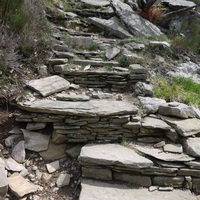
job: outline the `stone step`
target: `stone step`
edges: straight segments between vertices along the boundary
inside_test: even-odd
[[[162,200],[160,199],[166,200],[170,200],[174,199],[179,200],[195,200],[198,198],[192,194],[189,190],[175,190],[168,192],[170,191],[158,191],[158,190],[151,192],[144,188],[132,189],[124,185],[116,184],[112,184],[103,182],[88,180],[83,180],[81,184],[82,189],[81,192],[79,200],[132,200]]]

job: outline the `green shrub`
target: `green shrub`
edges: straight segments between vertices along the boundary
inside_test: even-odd
[[[117,56],[117,61],[118,61],[120,66],[123,67],[128,67],[130,64],[126,56],[124,55],[121,55]]]

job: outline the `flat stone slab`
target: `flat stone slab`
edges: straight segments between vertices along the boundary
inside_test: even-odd
[[[45,135],[40,133],[27,130],[23,129],[21,129],[23,133],[25,141],[25,149],[26,149],[37,152],[43,151],[48,149],[48,145],[49,143],[50,137],[49,135]]]
[[[181,0],[175,0],[177,1],[171,0],[162,0],[161,2],[165,4],[167,4],[172,7],[191,7],[197,5],[195,3],[191,1]]]
[[[57,100],[66,101],[88,101],[90,99],[89,96],[82,94],[78,94],[72,93],[68,94],[64,93],[60,93],[55,96]]]
[[[121,166],[131,168],[147,168],[153,165],[152,161],[149,160],[139,155],[133,150],[118,144],[89,144],[82,147],[80,155],[78,159],[83,163],[87,163],[97,165],[108,165]]]
[[[194,156],[195,157],[200,157],[200,138],[188,138],[185,142],[185,146],[184,144],[187,153],[190,155]]]
[[[142,127],[146,128],[155,129],[170,130],[171,128],[171,126],[170,126],[165,122],[159,119],[158,119],[151,117],[145,117],[142,122],[142,124],[141,122]]]
[[[189,119],[191,118],[187,119],[182,119],[166,117],[162,116],[161,118],[169,124],[181,135],[185,137],[186,137],[200,133],[200,119],[195,118]]]
[[[138,110],[138,108],[131,103],[125,101],[107,100],[103,99],[99,100],[92,100],[84,102],[75,102],[55,101],[49,100],[45,99],[47,100],[37,100],[34,102],[28,102],[30,101],[18,103],[18,105],[21,109],[26,110],[32,112],[46,113],[57,114],[76,115],[83,116],[102,116],[128,114],[137,114]]]
[[[98,0],[100,1],[92,0],[81,0],[81,2],[88,4],[88,5],[101,7],[102,6],[106,6],[110,5],[110,1],[104,0]]]
[[[148,189],[142,188],[135,189],[131,189],[128,187],[124,185],[106,183],[97,181],[87,180],[83,180],[81,184],[82,188],[82,189],[79,200],[131,200],[159,200],[161,199],[166,200],[170,200],[174,199],[179,200],[196,200],[196,197],[188,190],[182,191],[184,190],[174,190],[170,192],[168,191],[157,191],[149,192]]]
[[[193,108],[191,107],[193,106],[189,106],[185,104],[177,102],[172,102],[164,104],[163,104],[159,106],[158,113],[162,115],[178,117],[179,118],[189,118],[189,117],[193,118],[197,115],[196,114]]]
[[[41,95],[45,97],[46,96],[53,94],[57,92],[62,92],[60,91],[67,90],[69,88],[70,84],[68,81],[61,77],[56,75],[49,77],[47,77],[35,80],[32,80],[25,84],[27,85],[27,86],[41,94]]]
[[[37,187],[34,185],[30,183],[20,175],[16,173],[12,175],[8,178],[9,187],[12,192],[18,197],[20,198],[26,195],[27,194],[33,193],[37,191]]]
[[[195,158],[193,158],[183,153],[181,154],[166,153],[164,152],[160,149],[153,148],[152,145],[149,145],[145,144],[145,146],[141,144],[137,143],[131,143],[130,145],[137,150],[145,154],[158,159],[160,160],[172,162],[183,162],[195,160]]]
[[[120,27],[118,18],[117,17],[113,17],[109,19],[108,20],[94,17],[91,17],[89,18],[91,23],[103,29],[105,29],[111,32],[111,33],[119,38],[125,38],[133,36],[126,30],[121,27]]]

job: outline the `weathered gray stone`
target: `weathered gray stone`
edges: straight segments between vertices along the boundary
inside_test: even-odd
[[[169,177],[155,176],[157,177],[153,177],[152,182],[153,180],[153,185],[163,186],[170,187],[170,186],[173,187],[182,187],[184,181],[184,177]]]
[[[189,176],[196,177],[200,177],[200,170],[192,169],[187,169],[181,168],[180,170],[179,168],[177,175],[180,176]]]
[[[158,113],[162,115],[172,116],[177,117],[183,118],[196,117],[196,113],[194,111],[192,107],[182,103],[174,102],[169,102],[171,103],[167,103],[159,106],[159,108]]]
[[[106,29],[112,33],[114,35],[118,37],[123,39],[124,38],[131,37],[132,35],[126,30],[121,27],[120,27],[118,18],[116,17],[115,17],[108,19],[109,20],[93,17],[88,18],[90,19],[91,23],[92,23],[97,26],[101,28]]]
[[[55,131],[53,131],[52,136],[52,142],[55,144],[59,144],[66,143],[68,140],[68,136],[67,135],[63,135],[58,133]]]
[[[14,160],[20,163],[26,162],[25,161],[25,154],[26,156],[25,149],[25,143],[24,141],[20,141],[20,142],[16,144],[12,151],[11,155]]]
[[[18,138],[22,136],[19,135],[11,135],[5,139],[5,143],[6,147],[12,147],[14,145],[15,141],[17,141]]]
[[[8,185],[7,174],[7,170],[6,172],[5,167],[0,166],[0,178],[1,176],[0,181],[0,199],[4,200],[6,196],[8,189]]]
[[[10,158],[9,158],[5,160],[6,168],[8,171],[20,172],[21,171],[25,168],[24,167],[22,164],[18,164],[14,159]]]
[[[56,171],[60,168],[59,161],[56,161],[46,164],[46,167],[48,171],[48,173],[52,173]]]
[[[165,136],[172,141],[175,142],[178,140],[178,136],[177,132],[173,129],[171,129],[165,133]]]
[[[150,117],[145,117],[142,121],[141,123],[142,127],[152,129],[157,129],[166,130],[170,130],[171,128],[171,126],[170,126],[165,122],[162,120]]]
[[[104,100],[92,100],[84,102],[70,102],[60,101],[44,100],[40,100],[36,101],[31,104],[29,102],[19,103],[18,105],[21,109],[26,110],[33,112],[49,113],[56,114],[64,114],[84,116],[103,116],[110,115],[133,114],[137,114],[138,110],[136,106],[135,106],[131,103],[124,101],[106,100],[102,99]]]
[[[99,180],[112,180],[112,171],[109,169],[97,167],[82,167],[82,177],[89,178],[93,178]]]
[[[189,119],[182,119],[166,117],[162,116],[161,118],[173,127],[177,132],[178,133],[183,136],[186,137],[200,133],[200,119],[195,118]]]
[[[116,47],[112,47],[114,48],[110,48],[106,50],[106,54],[105,54],[107,59],[110,60],[120,53],[120,49]]]
[[[43,151],[48,149],[48,145],[49,143],[50,137],[49,135],[45,135],[40,133],[27,130],[23,129],[22,130],[24,136],[25,142],[25,148],[32,151],[38,152]]]
[[[28,123],[26,127],[26,130],[40,130],[45,128],[46,127],[46,123]]]
[[[165,48],[166,47],[170,48],[171,45],[167,42],[165,41],[151,41],[150,40],[149,45],[155,48],[156,47],[161,47]]]
[[[129,65],[129,69],[130,69],[132,73],[137,74],[146,74],[147,73],[147,69],[142,66],[139,64],[131,64]]]
[[[101,7],[102,6],[106,6],[110,5],[110,1],[106,0],[102,0],[98,1],[94,0],[82,0],[80,1],[88,5],[93,6]]]
[[[187,153],[187,154],[191,155],[195,157],[200,157],[200,138],[190,138],[186,139],[186,140],[184,144],[185,149]]]
[[[149,21],[145,19],[140,16],[135,12],[134,11],[130,12],[130,11],[123,10],[116,13],[118,14],[118,15],[122,21],[126,24],[130,31],[133,35],[142,36],[158,36],[162,35],[162,33],[158,27],[153,24]]]
[[[142,104],[142,108],[146,114],[155,113],[158,111],[159,106],[166,103],[166,101],[162,99],[156,98],[147,97],[143,97],[139,96],[138,99],[139,99],[141,104]]]
[[[184,190],[175,190],[171,192],[165,191],[159,191],[149,192],[147,188],[134,189],[130,189],[130,188],[124,185],[113,184],[96,181],[87,180],[83,180],[81,185],[82,189],[79,200],[123,200],[121,199],[128,200],[147,200],[148,196],[148,200],[152,200],[163,199],[164,196],[166,200],[170,200],[174,199],[179,200],[196,200],[196,197],[189,191],[191,190],[182,191]]]
[[[60,174],[56,182],[57,187],[62,187],[68,185],[69,185],[70,181],[70,174],[62,173],[64,174]]]
[[[160,1],[164,4],[166,4],[173,8],[180,8],[178,9],[185,7],[191,7],[196,5],[194,2],[185,0],[175,0],[177,1],[169,0],[162,0]]]
[[[71,36],[67,37],[68,42],[70,47],[77,47],[75,46],[82,47],[87,47],[94,43],[93,39],[91,37],[79,36]]]
[[[79,94],[71,93],[70,94],[64,93],[60,93],[58,94],[54,97],[58,100],[67,101],[88,101],[90,99],[89,96],[83,94]]]
[[[79,144],[81,145],[77,145],[73,147],[66,150],[66,154],[70,156],[72,158],[76,158],[80,155],[81,149],[83,146],[84,145]]]
[[[143,64],[144,62],[144,58],[134,53],[130,53],[132,54],[123,54],[127,59],[130,64]]]
[[[43,96],[47,96],[63,90],[67,90],[69,88],[70,84],[68,81],[61,77],[56,75],[53,76],[44,78],[43,78],[35,80],[32,80],[25,84],[29,87],[38,92]]]
[[[14,193],[17,197],[21,198],[26,195],[32,193],[36,192],[37,191],[37,187],[34,185],[30,183],[20,175],[17,173],[13,174],[8,178],[9,187],[13,194]]]
[[[156,148],[160,148],[164,146],[165,146],[166,142],[165,144],[165,141],[161,141],[157,143],[152,146]]]
[[[155,137],[142,137],[137,139],[138,142],[147,143],[157,143],[163,141],[163,138],[159,137],[161,138]]]
[[[166,144],[163,148],[165,152],[178,153],[183,153],[183,148],[181,144]]]
[[[150,85],[146,83],[142,82],[137,82],[135,86],[135,95],[140,96],[148,96],[152,97],[153,95],[153,87]]]
[[[65,142],[64,144],[53,144],[50,140],[48,150],[40,152],[39,153],[42,158],[46,161],[50,161],[57,160],[66,156],[65,152],[66,146]]]
[[[195,159],[196,158],[193,158],[185,154],[175,154],[162,152],[160,149],[156,149],[154,148],[150,145],[145,144],[145,146],[143,146],[139,144],[131,143],[130,145],[134,148],[143,153],[147,155],[151,156],[160,160],[167,161],[178,162],[191,161]]]
[[[127,148],[118,144],[104,144],[92,145],[88,144],[82,148],[81,153],[79,157],[79,161],[83,163],[90,163],[96,165],[110,165],[121,166],[125,166],[128,168],[132,168],[130,167],[137,168],[144,168],[152,166],[153,163],[149,160],[143,157],[138,155],[134,150]]]
[[[173,191],[174,188],[172,187],[159,187],[158,190],[161,191]]]
[[[200,162],[196,161],[191,161],[189,162],[185,162],[185,164],[189,166],[191,168],[196,169],[200,169]]]
[[[151,182],[151,178],[147,176],[136,175],[125,173],[120,173],[114,172],[114,180],[122,181],[125,182],[130,183],[134,185],[134,187],[150,187],[152,183]]]
[[[162,167],[171,168],[183,168],[186,166],[183,164],[178,163],[174,162],[171,162],[167,161],[167,162],[159,160],[154,161],[160,166]]]
[[[120,0],[112,0],[111,3],[114,8],[116,11],[117,12],[123,11],[124,10],[132,12],[132,9],[129,5],[125,3]]]
[[[193,188],[194,191],[199,193],[200,191],[200,178],[193,178],[192,182],[193,184],[192,188]]]

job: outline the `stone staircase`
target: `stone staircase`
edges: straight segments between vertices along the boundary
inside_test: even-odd
[[[153,103],[147,104],[142,100],[149,100],[145,97],[140,101],[141,109],[134,105],[135,98],[131,95],[137,82],[148,82],[147,76],[148,70],[142,66],[144,59],[134,54],[126,57],[130,63],[129,68],[121,67],[112,51],[117,40],[101,37],[97,34],[92,32],[77,31],[69,28],[70,24],[77,24],[74,18],[67,20],[68,28],[57,26],[54,36],[55,42],[53,46],[52,55],[46,62],[53,76],[52,81],[48,78],[41,84],[42,79],[32,81],[27,83],[28,87],[38,92],[40,96],[34,95],[18,103],[20,110],[16,115],[16,121],[30,124],[45,123],[53,127],[51,139],[54,144],[68,143],[85,143],[78,159],[82,168],[82,178],[80,200],[96,200],[101,199],[118,200],[145,200],[171,199],[184,200],[194,200],[197,198],[189,191],[200,192],[199,136],[200,130],[200,120],[198,114],[189,106],[178,104],[168,104],[164,101],[158,103],[156,99],[152,98]],[[103,60],[101,55],[111,51],[111,59]],[[93,44],[98,44],[98,48],[94,50],[89,50]],[[144,108],[150,110],[144,115],[140,115]],[[122,52],[125,45],[116,47]],[[83,46],[87,49],[81,51]],[[62,81],[57,77],[63,77]],[[55,94],[64,90],[65,92]]]

